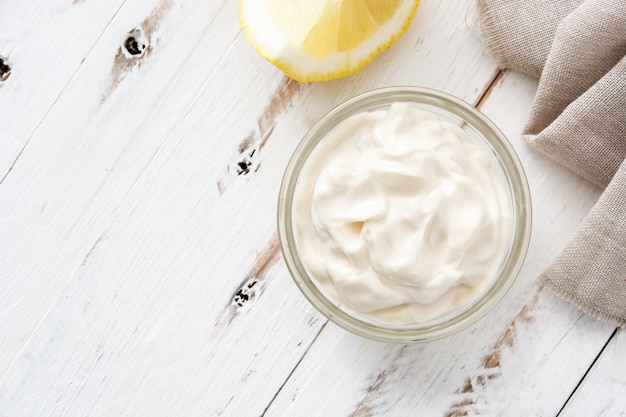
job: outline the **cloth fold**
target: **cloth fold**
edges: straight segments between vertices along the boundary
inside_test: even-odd
[[[584,311],[620,327],[626,327],[626,0],[477,0],[483,41],[503,67],[515,69],[539,77],[539,84],[529,119],[521,135],[528,144],[596,184],[606,189],[564,250],[542,276],[545,282]]]

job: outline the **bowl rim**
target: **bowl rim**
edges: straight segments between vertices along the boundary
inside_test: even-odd
[[[496,125],[478,109],[457,97],[439,90],[415,86],[390,86],[367,91],[344,101],[330,110],[308,130],[293,152],[285,169],[279,191],[277,217],[279,241],[284,260],[292,278],[306,299],[329,320],[354,334],[378,341],[393,343],[416,343],[440,339],[470,327],[483,317],[499,303],[518,277],[526,257],[530,241],[532,222],[532,205],[529,185],[523,166],[511,143]],[[398,325],[380,322],[363,316],[358,317],[340,304],[326,297],[315,282],[315,278],[309,276],[297,253],[295,231],[292,213],[293,197],[303,163],[317,143],[340,121],[351,115],[372,109],[373,104],[388,105],[398,101],[416,103],[436,107],[453,114],[479,131],[482,137],[489,143],[508,181],[508,193],[513,203],[511,247],[500,272],[482,295],[449,320],[429,326],[419,325]]]

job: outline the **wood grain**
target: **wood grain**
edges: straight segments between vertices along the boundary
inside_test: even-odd
[[[5,326],[0,334],[0,376],[4,373],[31,335],[54,301],[90,252],[139,177],[163,142],[164,136],[184,115],[202,85],[230,46],[239,34],[239,29],[228,25],[232,12],[214,4],[197,4],[182,11],[176,3],[159,29],[172,35],[163,37],[159,47],[137,72],[130,72],[105,103],[101,102],[102,93],[108,84],[114,57],[125,34],[151,15],[160,1],[127,1],[111,22],[62,94],[48,111],[12,170],[0,186],[0,228],[2,257],[0,271],[7,290],[0,293],[0,304],[13,307],[4,311]],[[195,50],[212,52],[211,57],[193,55]],[[215,42],[216,33],[220,33],[221,41]]]
[[[115,15],[126,0],[117,0],[87,4],[63,2],[57,6],[45,1],[20,1],[12,0],[0,3],[0,57],[12,67],[10,72],[3,70],[0,85],[0,103],[2,111],[0,121],[0,185],[10,171],[40,125],[42,120],[74,78],[79,68]]]

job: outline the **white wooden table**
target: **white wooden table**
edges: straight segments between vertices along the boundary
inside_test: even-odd
[[[0,84],[0,416],[356,416],[609,416],[626,415],[626,334],[587,316],[540,285],[537,278],[564,246],[602,191],[523,144],[519,135],[530,109],[538,81],[512,71],[502,71],[479,43],[472,0],[446,1],[424,0],[409,31],[396,45],[355,76],[327,83],[301,84],[287,78],[252,50],[237,25],[237,1],[163,0],[0,0],[0,56],[11,71]],[[308,128],[330,109],[347,98],[376,87],[406,84],[442,89],[476,105],[499,125],[517,149],[527,172],[533,196],[533,235],[527,260],[517,283],[493,312],[469,330],[437,342],[407,346],[389,345],[358,338],[330,323],[307,303],[291,280],[277,246],[275,210],[280,179],[291,152]],[[140,55],[130,56],[120,49],[130,31],[140,27],[148,45]],[[254,150],[247,172],[239,173],[240,162]]]

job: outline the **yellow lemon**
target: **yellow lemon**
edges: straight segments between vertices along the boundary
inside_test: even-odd
[[[248,40],[259,53],[295,80],[304,82],[329,80],[353,74],[373,60],[378,54],[387,49],[406,31],[419,5],[419,0],[239,0],[239,21]]]

